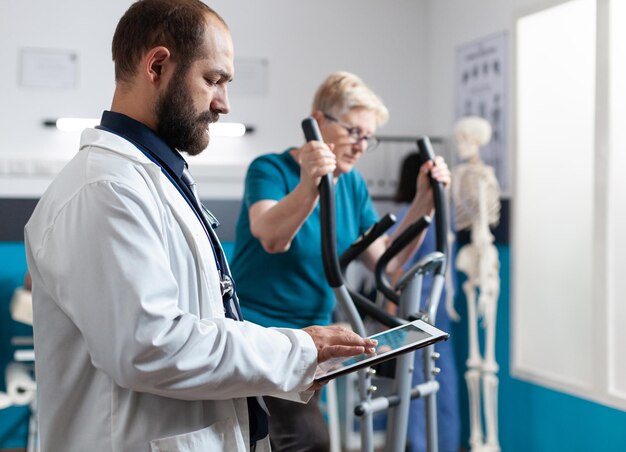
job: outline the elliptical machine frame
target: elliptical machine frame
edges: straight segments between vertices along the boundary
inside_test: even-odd
[[[368,336],[360,312],[369,315],[387,327],[394,327],[416,319],[421,319],[433,324],[444,285],[447,260],[447,228],[444,191],[444,187],[432,178],[436,217],[436,252],[430,253],[404,273],[395,286],[391,287],[385,275],[386,266],[397,253],[429,226],[431,219],[425,216],[404,230],[394,241],[380,259],[376,267],[376,279],[379,290],[398,305],[398,317],[393,316],[357,293],[348,289],[343,277],[342,270],[374,241],[395,223],[395,217],[387,215],[353,243],[340,260],[337,256],[334,193],[334,185],[331,175],[325,175],[319,185],[322,255],[326,277],[353,330],[363,337]],[[423,370],[425,377],[424,383],[411,388],[414,358],[414,353],[408,353],[396,358],[395,375],[392,394],[372,398],[377,389],[371,382],[376,372],[373,368],[358,370],[358,390],[360,401],[354,408],[354,414],[360,418],[361,450],[367,452],[373,451],[373,414],[388,409],[386,452],[404,452],[406,445],[410,401],[414,398],[424,397],[426,401],[426,427],[427,447],[429,452],[438,452],[436,393],[440,387],[435,378],[439,371],[434,362],[440,356],[434,350],[434,344],[424,348]],[[307,141],[323,141],[315,118],[310,117],[302,120],[302,127]],[[424,313],[419,311],[423,276],[429,272],[434,272],[434,280]],[[422,162],[434,159],[434,152],[427,136],[417,140]]]

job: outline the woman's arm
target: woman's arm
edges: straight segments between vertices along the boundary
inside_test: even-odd
[[[442,157],[436,157],[435,161],[428,161],[421,166],[417,180],[417,193],[399,226],[395,230],[391,236],[383,236],[373,243],[363,254],[362,259],[364,263],[370,270],[374,270],[376,263],[392,242],[399,235],[409,226],[425,215],[433,216],[434,206],[433,193],[430,181],[430,175],[446,187],[450,184],[450,172],[447,165]],[[390,261],[386,271],[391,274],[399,271],[420,246],[426,231],[424,231]]]
[[[250,227],[252,235],[260,241],[264,249],[269,253],[280,253],[288,250],[295,236],[315,207],[319,196],[318,187],[321,177],[334,171],[336,164],[335,156],[326,144],[314,141],[307,143],[298,149],[291,151],[294,157],[300,165],[300,181],[294,190],[278,201],[267,199],[258,201],[251,205],[249,209]]]

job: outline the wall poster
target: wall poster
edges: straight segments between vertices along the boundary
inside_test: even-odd
[[[480,116],[489,121],[493,130],[491,141],[481,149],[482,160],[488,165],[494,167],[501,189],[503,196],[508,197],[510,193],[510,175],[507,129],[506,131],[508,102],[507,89],[508,57],[508,32],[500,32],[462,45],[457,48],[456,81],[456,106],[455,110],[456,118],[472,115]]]

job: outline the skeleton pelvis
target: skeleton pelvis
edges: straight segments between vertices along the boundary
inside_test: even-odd
[[[471,243],[461,247],[458,252],[455,264],[457,269],[467,275],[469,279],[475,279],[480,277],[481,268],[488,271],[497,270],[499,266],[499,260],[497,248],[492,244],[486,244],[479,248]]]

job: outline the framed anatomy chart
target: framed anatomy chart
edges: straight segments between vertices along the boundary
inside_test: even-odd
[[[491,141],[481,149],[481,157],[486,164],[494,167],[502,191],[502,195],[506,197],[510,195],[509,159],[506,124],[506,118],[508,106],[507,86],[508,58],[508,36],[506,32],[500,32],[462,45],[457,47],[456,76],[456,106],[455,110],[456,118],[473,115],[482,117],[489,121],[493,131]]]

